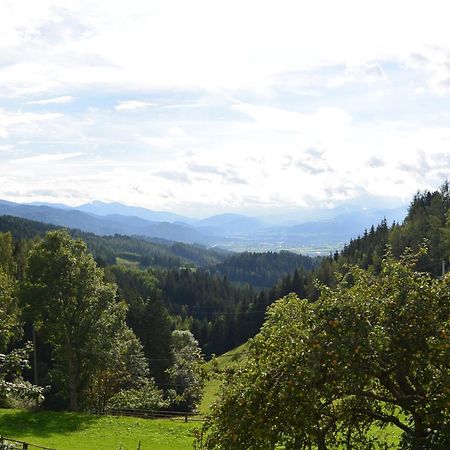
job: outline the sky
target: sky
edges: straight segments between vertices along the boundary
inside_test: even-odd
[[[200,217],[228,211],[256,215],[353,204],[369,208],[394,207],[408,203],[417,190],[438,188],[450,174],[450,34],[448,30],[448,4],[444,1],[376,1],[194,0],[38,0],[2,0],[0,6],[0,198],[18,202],[46,201],[76,205],[94,200],[117,202]]]

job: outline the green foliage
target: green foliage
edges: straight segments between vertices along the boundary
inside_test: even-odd
[[[151,270],[141,270],[115,266],[111,266],[108,271],[113,280],[118,284],[121,297],[125,299],[128,305],[127,321],[142,343],[144,353],[149,361],[150,373],[158,385],[167,387],[169,380],[166,370],[172,365],[173,361],[171,342],[171,321],[167,310],[162,301],[162,296],[158,280]]]
[[[346,245],[337,259],[341,265],[346,264],[352,264],[357,265],[365,269],[372,267],[378,272],[381,267],[381,262],[386,250],[388,239],[396,239],[390,236],[397,232],[398,226],[394,225],[390,228],[384,219],[377,227],[372,226],[369,231],[366,230],[363,235],[355,239],[352,239],[348,245]],[[402,244],[400,253],[407,247]]]
[[[442,261],[449,262],[450,250],[450,220],[450,196],[449,185],[446,181],[440,189],[432,192],[426,191],[417,193],[410,205],[407,216],[403,224],[393,224],[390,228],[384,219],[377,227],[373,227],[358,238],[351,240],[349,244],[345,246],[339,257],[340,265],[348,263],[356,264],[364,268],[371,268],[376,271],[380,271],[382,258],[389,244],[395,256],[400,256],[408,247],[417,250],[423,245],[425,239],[428,243],[428,253],[422,255],[417,262],[417,268],[428,272],[434,275],[441,275]]]
[[[19,314],[17,298],[17,281],[14,277],[15,267],[16,267],[13,255],[13,246],[12,235],[9,233],[0,233],[0,351],[5,351],[9,343],[20,336],[21,331],[18,318]],[[31,347],[28,345],[24,348],[15,349],[8,353],[0,353],[0,401],[5,402],[12,398],[41,400],[42,396],[43,390],[22,379],[22,374],[24,370],[29,368],[28,355],[31,351]]]
[[[399,255],[407,246],[416,249],[420,247],[425,239],[428,243],[429,252],[423,255],[418,262],[418,268],[426,271],[435,275],[441,275],[441,264],[443,260],[448,261],[450,254],[450,247],[447,240],[448,232],[448,224],[447,219],[450,209],[450,193],[448,184],[446,181],[438,191],[418,193],[414,198],[409,209],[408,214],[402,227],[398,227],[393,236],[389,236],[389,242],[392,246],[395,255]]]
[[[13,216],[0,216],[0,232],[10,232],[15,240],[31,240],[37,237],[37,236],[42,237],[49,231],[53,231],[59,228],[55,226]]]
[[[101,236],[69,229],[70,236],[83,239],[97,263],[106,268],[107,277],[118,284],[120,295],[130,306],[127,321],[142,341],[145,353],[150,361],[150,368],[158,383],[167,383],[165,371],[171,364],[169,329],[174,326],[188,328],[195,334],[206,354],[222,353],[244,342],[258,331],[263,320],[265,308],[274,300],[273,296],[263,295],[258,301],[252,288],[234,286],[227,277],[213,275],[221,270],[217,264],[227,259],[222,269],[229,271],[230,278],[234,272],[248,280],[268,285],[268,278],[274,281],[279,274],[290,270],[298,263],[306,265],[310,263],[309,258],[286,252],[264,254],[248,253],[241,257],[214,250],[208,250],[200,246],[176,243],[152,242],[128,236]],[[15,251],[20,278],[23,278],[25,256],[29,249],[29,242],[19,239],[44,236],[46,231],[55,229],[56,227],[13,217],[0,217],[0,229],[10,229],[16,238]],[[140,319],[138,315],[148,307],[152,310],[146,319]],[[125,262],[129,267],[109,267],[117,261]],[[200,267],[210,266],[208,270],[192,270],[193,265]],[[150,265],[153,270],[141,270]],[[150,326],[154,327],[155,331],[147,332]],[[159,333],[162,338],[155,340]],[[153,325],[145,325],[150,320]]]
[[[112,337],[105,334],[106,326],[99,334],[98,351],[98,358],[95,365],[92,369],[91,377],[87,386],[87,394],[83,404],[88,410],[98,412],[106,412],[116,394],[128,389],[140,389],[148,384],[148,363],[143,352],[142,345],[131,329],[123,325],[125,317],[122,317],[122,321]]]
[[[172,334],[172,341],[174,357],[174,364],[168,371],[172,383],[174,387],[169,393],[171,400],[172,406],[176,409],[183,411],[193,411],[202,398],[203,392],[205,375],[203,367],[203,360],[198,343],[190,332],[185,330],[174,330]]]
[[[171,252],[184,260],[189,262],[193,265],[199,267],[207,267],[212,266],[224,260],[229,254],[227,251],[218,249],[210,249],[206,250],[203,246],[186,244],[187,243],[176,242],[170,246]]]
[[[151,269],[145,270],[141,270],[134,268],[119,266],[109,266],[107,272],[118,286],[120,295],[125,298],[132,308],[135,303],[139,303],[139,299],[145,298],[160,299],[161,297],[161,292],[158,280]]]
[[[4,233],[0,233],[0,266],[4,272],[10,275],[15,274],[16,265],[14,259],[13,251],[14,251],[12,234],[9,232]]]
[[[282,276],[293,273],[297,269],[301,267],[306,270],[313,270],[318,264],[320,258],[314,258],[297,254],[287,251],[281,251],[279,252],[266,252],[262,253],[244,252],[230,256],[226,260],[211,269],[216,273],[225,276],[231,281],[241,283],[247,283],[253,286],[261,288],[269,288],[275,285]]]
[[[253,329],[246,324],[255,317],[249,305],[255,297],[255,290],[249,286],[239,287],[233,285],[224,277],[212,275],[205,271],[199,270],[181,269],[155,273],[159,280],[163,300],[171,314],[178,317],[180,323],[192,317],[192,323],[191,330],[207,354],[215,353],[220,354],[244,342],[254,334]],[[261,319],[265,313],[261,312]]]
[[[242,361],[246,360],[247,354],[248,342],[222,355],[213,358],[205,364],[205,370],[206,374],[205,385],[203,392],[203,397],[198,407],[199,412],[202,414],[206,414],[210,412],[210,407],[216,399],[222,382],[227,376],[232,368],[233,368]]]
[[[372,448],[378,445],[395,446],[389,436],[394,427],[402,431],[409,448],[443,449],[442,442],[448,434],[450,370],[448,363],[450,359],[450,277],[435,279],[426,274],[413,271],[417,260],[408,253],[398,261],[389,255],[383,263],[380,276],[353,267],[334,289],[322,287],[319,301],[312,304],[293,295],[281,299],[271,307],[261,331],[251,342],[247,360],[229,379],[204,428],[206,433],[205,449],[237,448],[268,449],[283,444],[286,449],[327,448]],[[380,429],[378,433],[370,432],[375,425]]]
[[[5,272],[0,265],[0,351],[5,350],[8,342],[10,342],[13,337],[19,335],[18,320],[18,312],[16,295],[16,282],[9,274]]]
[[[206,354],[220,354],[244,342],[259,331],[268,305],[291,292],[314,303],[321,295],[315,280],[334,289],[339,285],[339,276],[347,273],[346,264],[354,264],[375,274],[381,273],[383,256],[389,244],[395,257],[401,255],[407,245],[417,250],[427,238],[429,251],[418,258],[415,268],[440,276],[443,260],[449,263],[450,247],[450,205],[448,184],[444,184],[439,191],[418,193],[413,200],[404,223],[390,226],[383,221],[346,245],[341,253],[314,260],[287,252],[261,254],[251,253],[235,255],[184,244],[147,240],[126,236],[98,236],[73,230],[67,232],[72,236],[82,238],[98,265],[105,267],[106,277],[100,274],[101,284],[108,286],[104,279],[118,284],[119,297],[126,301],[127,308],[115,299],[114,286],[104,288],[108,313],[93,316],[94,329],[102,329],[96,340],[90,331],[86,334],[89,345],[75,343],[73,347],[82,349],[75,359],[83,362],[78,369],[80,405],[101,410],[119,390],[140,388],[129,384],[130,371],[123,370],[125,360],[133,354],[137,361],[143,361],[143,353],[148,362],[150,373],[160,388],[168,388],[171,381],[167,371],[174,363],[171,332],[173,328],[190,329]],[[33,286],[47,299],[42,302],[27,289],[22,289],[25,275],[25,262],[32,243],[22,239],[34,239],[57,227],[11,217],[0,217],[0,230],[13,232],[15,243],[8,234],[0,234],[0,348],[4,352],[7,344],[17,345],[17,338],[30,339],[31,321],[41,328],[38,333],[38,364],[40,380],[45,384],[52,382],[54,391],[60,391],[67,398],[68,375],[67,364],[60,355],[69,354],[62,333],[51,338],[49,330],[62,329],[60,323],[71,322],[72,313],[69,307],[66,317],[56,313],[58,301],[52,303],[39,282]],[[113,336],[128,336],[124,322],[125,315],[127,324],[142,342],[142,353],[125,337],[129,350],[119,345]],[[17,301],[17,291],[25,291],[29,308],[20,310]],[[232,281],[255,283],[259,287],[275,283],[270,289],[255,290],[250,287],[238,286]],[[122,257],[131,267],[110,267]],[[48,285],[54,284],[52,278],[59,280],[56,270],[47,277]],[[75,270],[69,284],[83,276]],[[45,268],[45,259],[41,259],[39,263]],[[60,292],[71,292],[64,286]],[[75,251],[72,259],[79,259]],[[288,273],[276,282],[278,276]],[[87,275],[87,285],[92,283]],[[52,312],[55,320],[49,320]]]
[[[164,269],[177,268],[184,266],[193,266],[204,267],[218,263],[224,260],[227,254],[223,251],[208,249],[199,245],[193,245],[155,239],[116,235],[112,236],[98,236],[92,233],[84,232],[75,229],[67,230],[73,238],[83,240],[100,266],[112,265],[116,263],[116,257],[134,255],[133,257],[143,267],[156,267]],[[16,241],[34,239],[38,236],[43,238],[47,232],[56,230],[62,227],[11,216],[0,216],[0,232],[10,231]]]
[[[153,380],[145,380],[147,381],[138,388],[122,390],[112,397],[108,405],[109,408],[128,408],[137,409],[158,410],[169,406],[168,401],[163,398],[163,393],[156,385]]]
[[[19,312],[17,298],[17,282],[14,275],[16,265],[13,256],[13,243],[11,233],[0,233],[0,351],[4,351],[7,345],[14,337],[17,338],[20,334],[20,328],[18,325],[18,318]]]
[[[124,319],[126,309],[124,303],[116,301],[116,286],[104,282],[104,274],[87,250],[86,245],[80,240],[72,240],[66,231],[48,232],[44,239],[33,247],[28,260],[26,287],[24,295],[30,315],[34,318],[40,333],[51,346],[52,354],[56,364],[53,370],[55,380],[61,381],[60,389],[68,396],[70,410],[77,410],[81,401],[85,400],[90,387],[99,376],[99,372],[111,372],[116,376],[123,370],[124,362],[117,352],[126,355],[126,351],[119,350],[117,338],[126,334]]]
[[[0,399],[4,401],[12,397],[15,398],[26,399],[40,401],[43,399],[43,388],[35,386],[28,382],[23,380],[21,375],[24,370],[29,368],[28,356],[31,351],[31,346],[28,345],[24,348],[16,349],[6,354],[0,354]]]

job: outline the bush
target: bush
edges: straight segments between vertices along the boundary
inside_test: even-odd
[[[112,397],[109,403],[109,408],[121,408],[140,409],[155,410],[164,408],[168,406],[168,404],[163,397],[162,391],[158,389],[153,380],[149,380],[140,388],[123,390]]]

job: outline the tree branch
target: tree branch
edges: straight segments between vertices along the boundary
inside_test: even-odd
[[[412,429],[400,421],[396,416],[379,414],[373,411],[366,411],[367,415],[375,419],[385,423],[391,423],[395,425],[407,433],[412,433],[413,431]]]

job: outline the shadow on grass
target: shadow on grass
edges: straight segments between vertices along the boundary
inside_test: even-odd
[[[47,411],[40,411],[36,412],[28,411],[14,411],[2,410],[0,413],[0,434],[7,436],[27,436],[48,437],[55,434],[65,435],[84,429],[101,418],[99,416],[86,414],[66,413]]]

